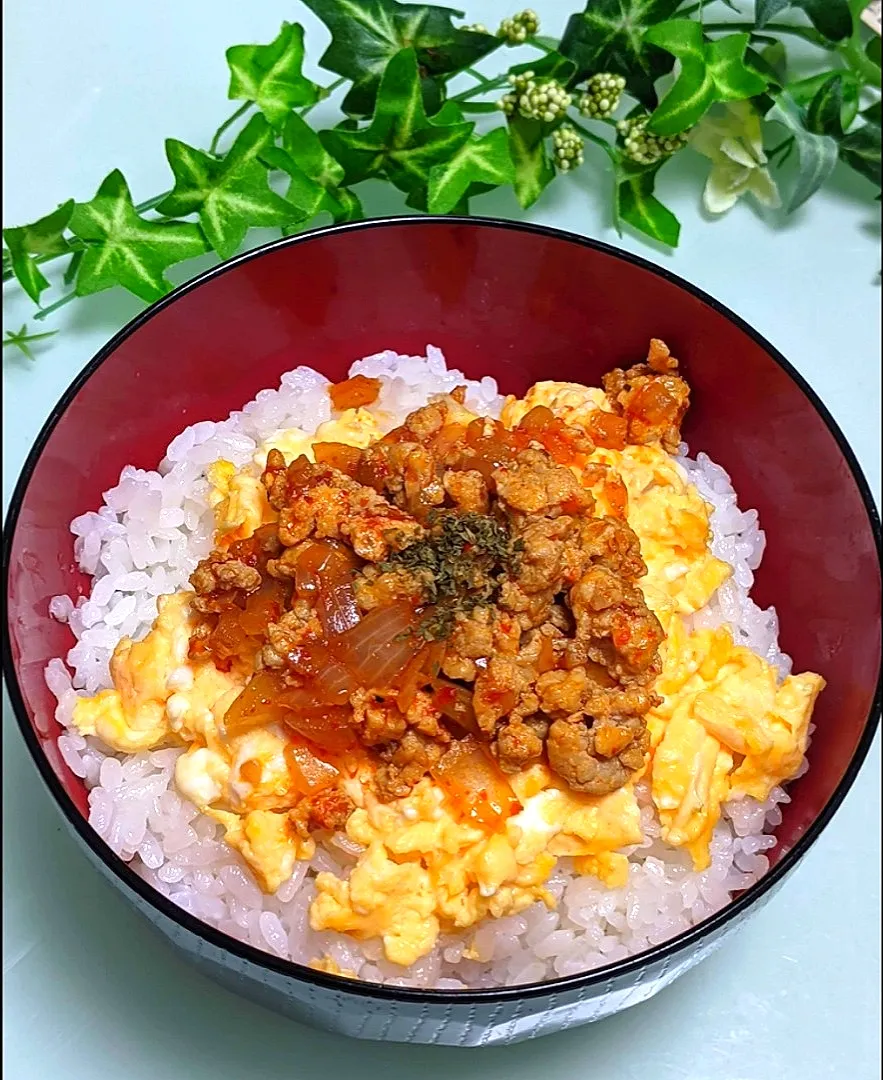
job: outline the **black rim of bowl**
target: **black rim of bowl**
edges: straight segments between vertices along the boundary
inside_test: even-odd
[[[279,957],[232,938],[180,908],[154,888],[111,850],[82,816],[56,776],[38,742],[19,687],[7,624],[4,628],[2,656],[3,671],[18,726],[39,773],[70,826],[107,869],[143,901],[176,924],[215,947],[276,974],[354,996],[420,1004],[459,1005],[496,1004],[591,988],[634,974],[648,965],[668,961],[734,922],[788,875],[819,837],[853,785],[874,738],[881,712],[881,675],[860,741],[836,790],[798,842],[756,883],[713,915],[660,945],[592,971],[542,982],[494,988],[451,991],[395,987],[334,976]],[[758,344],[797,384],[826,425],[848,465],[862,499],[879,553],[881,536],[879,517],[868,485],[852,449],[833,417],[803,377],[771,343],[733,312],[700,289],[662,267],[633,254],[584,236],[540,225],[480,217],[438,217],[427,215],[382,218],[330,226],[277,240],[241,254],[206,271],[178,287],[131,320],[94,357],[76,377],[51,412],[28,455],[10,501],[4,529],[2,573],[4,596],[8,597],[9,556],[18,517],[33,471],[58,421],[84,384],[118,346],[161,310],[204,283],[266,253],[350,231],[399,227],[449,225],[512,230],[581,245],[645,270],[686,291],[729,320]]]

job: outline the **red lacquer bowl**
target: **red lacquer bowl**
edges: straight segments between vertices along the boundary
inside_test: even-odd
[[[869,748],[879,712],[880,638],[879,523],[865,480],[843,435],[808,385],[774,348],[719,303],[660,268],[596,242],[544,228],[501,222],[420,217],[336,227],[267,245],[211,270],[147,310],[103,348],[61,399],[38,438],[14,493],[5,532],[3,568],[9,605],[3,667],[22,734],[53,799],[92,862],[178,947],[216,979],[299,1019],[358,1037],[468,1045],[511,1041],[599,1018],[650,996],[696,962],[769,898],[814,842],[845,796]],[[388,348],[418,354],[431,342],[471,378],[492,374],[504,392],[520,393],[540,378],[595,383],[604,371],[643,356],[650,336],[663,338],[681,360],[695,393],[684,437],[729,470],[743,507],[757,507],[769,543],[753,594],[762,608],[774,603],[781,619],[781,642],[799,670],[818,670],[828,681],[817,707],[809,773],[793,785],[767,875],[715,917],[660,947],[586,975],[503,990],[445,993],[359,984],[280,960],[220,934],[158,894],[111,852],[87,824],[84,784],[65,768],[55,747],[54,703],[43,681],[44,664],[71,647],[69,630],[48,617],[48,600],[57,593],[82,593],[90,583],[74,566],[69,521],[99,503],[126,463],[153,469],[173,436],[190,422],[222,418],[300,363],[339,380],[354,359]]]

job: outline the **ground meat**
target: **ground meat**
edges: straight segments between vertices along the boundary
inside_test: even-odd
[[[360,689],[351,694],[350,699],[353,709],[353,720],[361,742],[367,746],[383,745],[401,739],[408,727],[408,721],[398,708],[394,701],[387,701],[368,691]]]
[[[306,837],[316,830],[324,830],[334,832],[344,829],[347,821],[355,806],[351,798],[338,787],[331,787],[320,791],[301,800],[289,814],[289,820],[297,833],[302,837]]]
[[[376,794],[385,799],[405,796],[465,731],[480,740],[506,773],[544,761],[573,789],[599,795],[621,786],[643,766],[649,741],[644,717],[660,700],[651,686],[660,669],[661,627],[636,584],[646,572],[638,538],[626,522],[627,492],[613,465],[586,461],[593,442],[540,405],[515,430],[465,412],[462,387],[454,395],[431,403],[366,450],[344,446],[287,464],[279,451],[271,450],[261,479],[278,520],[202,560],[192,576],[198,620],[190,642],[193,656],[209,655],[224,670],[241,661],[274,671],[267,684],[282,685],[308,708],[316,693],[334,701],[334,723],[348,727],[376,768]],[[611,372],[604,380],[615,428],[597,427],[611,447],[659,440],[671,450],[690,395],[665,344],[652,341],[646,363]],[[388,649],[379,612],[395,604],[404,615],[395,628],[413,639],[402,651],[404,666],[375,688],[348,652],[355,638],[339,639],[322,588],[330,588],[347,623],[372,612],[378,650]],[[343,792],[332,789],[301,803],[291,818],[301,831],[341,827],[352,808]],[[596,516],[593,489],[610,516]],[[414,622],[403,631],[410,608]]]
[[[647,363],[636,365],[626,370],[615,369],[603,377],[602,385],[611,403],[627,422],[627,441],[638,445],[658,441],[670,452],[675,452],[680,444],[680,426],[689,405],[690,393],[688,384],[677,373],[678,361],[671,356],[667,346],[657,339],[652,339]]]
[[[324,465],[314,465],[303,457],[297,459],[282,473],[278,459],[284,460],[277,450],[270,450],[263,478],[269,501],[279,512],[278,534],[283,545],[291,547],[311,537],[348,540],[358,556],[373,562],[383,561],[392,550],[397,550],[422,534],[422,526],[371,489],[357,483],[339,471]]]
[[[527,594],[546,592],[550,598],[558,593],[566,582],[570,584],[578,577],[581,570],[578,547],[575,542],[578,535],[577,519],[567,515],[555,518],[534,518],[529,520],[519,532],[518,537],[522,545],[518,571],[515,579],[520,588]]]
[[[194,607],[204,613],[222,611],[260,589],[262,578],[259,571],[243,562],[231,554],[214,553],[206,559],[201,561],[190,577],[190,582],[195,592]]]
[[[640,590],[602,565],[589,570],[570,591],[571,606],[576,622],[575,648],[571,649],[570,656],[578,662],[587,658],[601,664],[617,679],[650,681],[659,671],[658,648],[665,635],[658,620],[648,607]]]
[[[492,733],[501,718],[515,711],[523,694],[531,688],[536,678],[536,671],[512,657],[494,656],[488,660],[487,667],[479,671],[474,684],[473,705],[477,722],[483,732]]]
[[[627,523],[617,518],[606,517],[594,519],[583,519],[579,532],[579,543],[582,552],[589,564],[598,564],[604,566],[630,581],[634,581],[646,574],[646,565],[641,556],[639,539]]]
[[[278,622],[271,622],[267,628],[267,641],[261,652],[261,660],[262,666],[276,670],[288,668],[289,658],[305,641],[317,638],[321,633],[321,625],[315,613],[307,601],[297,599],[289,611],[283,614]]]
[[[476,470],[467,469],[460,471],[448,469],[444,474],[443,481],[444,490],[451,498],[456,508],[464,512],[487,513],[489,508],[489,495],[486,481],[480,472]]]
[[[623,732],[618,728],[601,737],[578,716],[556,720],[551,725],[546,743],[549,765],[572,789],[592,795],[604,795],[622,787],[634,772],[643,765],[647,742],[646,731],[628,728]],[[614,751],[610,754],[602,754],[598,744],[605,749],[616,746],[615,734],[621,740],[628,736],[627,741],[616,757]]]
[[[591,494],[582,487],[573,472],[565,466],[554,464],[545,452],[531,449],[519,454],[516,463],[496,469],[492,476],[498,497],[511,509],[524,513],[554,516],[565,512],[570,513],[590,511],[593,502]]]
[[[517,718],[505,724],[497,731],[493,749],[501,769],[508,773],[514,773],[542,760],[544,749],[544,741],[548,725],[543,722],[531,723],[532,718],[524,719]]]
[[[410,728],[399,741],[389,744],[380,751],[380,758],[383,763],[375,773],[375,783],[379,796],[383,799],[401,798],[407,795],[419,781],[442,757],[446,747]]]

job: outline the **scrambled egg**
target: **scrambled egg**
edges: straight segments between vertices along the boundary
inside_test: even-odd
[[[554,904],[543,886],[561,855],[583,856],[586,869],[613,883],[621,883],[627,860],[616,849],[641,841],[640,812],[631,787],[598,798],[574,793],[557,786],[545,766],[536,766],[511,779],[523,808],[491,833],[459,817],[442,791],[429,779],[422,780],[407,797],[385,804],[372,801],[351,814],[346,829],[348,836],[365,848],[346,880],[324,871],[316,879],[318,894],[310,910],[312,929],[346,932],[360,938],[381,938],[387,959],[408,966],[432,950],[442,930],[469,928],[488,916],[498,917],[519,912],[539,899]]]
[[[92,698],[81,698],[75,707],[73,721],[80,734],[97,736],[117,752],[131,753],[149,750],[168,743],[202,741],[212,737],[228,706],[244,684],[244,677],[220,672],[210,663],[191,665],[188,661],[189,642],[195,619],[190,606],[191,592],[159,597],[157,618],[151,631],[139,642],[124,637],[116,647],[109,664],[114,687],[100,692]]]
[[[664,703],[649,713],[648,723],[655,746],[652,769],[652,794],[662,822],[663,838],[674,845],[688,847],[699,870],[709,865],[708,844],[723,801],[749,796],[765,802],[774,787],[794,776],[806,750],[809,720],[816,697],[824,686],[824,680],[811,672],[788,677],[778,686],[775,670],[749,649],[735,645],[728,629],[701,630],[687,635],[680,620],[674,621],[666,644],[663,671],[655,686]]]
[[[315,458],[313,447],[316,443],[336,442],[364,449],[380,438],[383,434],[374,415],[364,407],[343,410],[337,418],[320,424],[313,436],[297,428],[286,429],[277,433],[258,448],[254,460],[261,470],[265,467],[268,453],[272,449],[279,449],[288,464],[302,454],[313,462]]]

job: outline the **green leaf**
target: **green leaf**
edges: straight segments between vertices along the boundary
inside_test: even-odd
[[[310,189],[297,189],[294,196],[284,199],[269,189],[266,168],[257,159],[257,155],[271,150],[261,131],[273,133],[263,118],[256,115],[239,136],[225,159],[221,161],[178,140],[166,140],[166,155],[175,178],[174,190],[158,205],[158,213],[170,216],[198,213],[203,232],[214,250],[225,260],[238,250],[250,228],[280,226],[302,220],[312,212],[313,201]],[[305,183],[324,195],[321,187],[304,176]]]
[[[3,229],[3,239],[7,246],[9,266],[24,290],[35,303],[39,303],[40,295],[50,284],[40,270],[34,256],[50,256],[63,254],[72,249],[64,235],[74,208],[74,200],[69,200],[51,213],[29,225]]]
[[[844,123],[844,111],[851,112],[850,122],[854,118],[858,108],[858,87],[854,81],[850,83],[844,77],[844,73],[837,72],[830,75],[821,85],[811,100],[806,110],[806,128],[817,135],[829,135],[835,138],[841,137],[848,122]],[[851,104],[847,106],[845,99],[846,86],[851,86],[853,92]]]
[[[339,208],[331,192],[305,174],[286,150],[280,147],[268,147],[262,159],[270,166],[286,173],[289,178],[289,185],[284,199],[297,209],[297,215],[284,222],[279,222],[275,224],[286,225],[308,219],[323,211],[333,212]]]
[[[56,330],[31,334],[27,333],[27,326],[23,325],[18,332],[6,331],[2,344],[4,348],[12,346],[18,349],[27,359],[34,361],[35,357],[29,346],[38,341],[54,336],[58,331]]]
[[[808,17],[815,29],[830,41],[840,41],[850,36],[853,28],[853,22],[848,0],[757,0],[755,19],[757,29],[762,30],[770,20],[789,7],[801,9]]]
[[[658,100],[654,83],[657,79],[671,71],[674,62],[670,56],[647,42],[645,32],[648,28],[671,17],[679,5],[680,0],[589,0],[585,10],[570,17],[559,47],[560,53],[572,60],[577,66],[577,81],[599,72],[619,74],[626,78],[628,91],[648,108],[654,108]]]
[[[429,173],[428,198],[429,213],[446,214],[453,210],[462,200],[473,183],[482,183],[494,187],[514,182],[515,170],[509,153],[507,131],[500,127],[483,136],[472,138],[461,146],[449,159],[434,166]]]
[[[566,85],[576,75],[577,67],[573,60],[564,56],[559,52],[553,51],[536,60],[514,65],[509,69],[512,74],[519,74],[531,70],[538,79],[554,79]]]
[[[165,268],[205,252],[207,243],[197,225],[180,222],[153,222],[140,217],[135,210],[126,181],[118,169],[107,175],[91,202],[75,205],[70,224],[72,232],[87,243],[76,282],[77,295],[94,293],[120,284],[142,299],[152,303],[172,288],[164,275]]]
[[[618,169],[615,203],[616,222],[623,221],[642,233],[661,243],[673,248],[677,246],[679,240],[680,224],[676,217],[654,194],[656,176],[662,163],[648,167],[632,167],[625,164]]]
[[[837,142],[829,136],[817,135],[807,130],[803,112],[785,92],[777,95],[773,106],[766,118],[783,124],[794,135],[799,161],[799,171],[791,194],[784,201],[784,210],[789,214],[793,212],[818,190],[836,166],[838,155]]]
[[[231,73],[228,98],[255,102],[272,125],[279,126],[293,108],[314,103],[320,96],[319,88],[301,73],[304,54],[303,27],[285,22],[274,42],[267,45],[238,45],[227,49],[226,56]]]
[[[351,80],[354,84],[343,103],[344,112],[366,117],[372,113],[381,77],[391,59],[404,48],[413,47],[416,51],[420,69],[424,76],[422,87],[425,107],[432,113],[440,104],[442,87],[436,77],[452,74],[472,65],[499,47],[503,42],[494,35],[474,32],[455,27],[451,19],[462,17],[462,13],[452,9],[419,4],[403,4],[390,0],[304,0],[305,4],[326,24],[333,40],[319,61],[323,67]]]
[[[865,124],[841,138],[839,148],[841,161],[877,185],[881,185],[881,129],[879,124]]]
[[[881,36],[874,34],[867,43],[865,50],[865,54],[868,60],[879,68],[881,67]]]
[[[542,122],[526,118],[517,114],[508,118],[508,137],[509,151],[514,169],[514,190],[520,204],[525,209],[531,206],[555,176],[555,170],[548,157],[545,145],[546,126]]]
[[[339,190],[336,194],[336,200],[341,209],[333,214],[334,222],[344,222],[360,220],[365,216],[361,203],[357,195],[346,188]]]
[[[344,176],[344,169],[326,149],[318,135],[303,118],[296,113],[292,113],[288,118],[282,131],[282,145],[299,168],[310,178],[329,190],[339,186]]]
[[[867,123],[881,127],[881,101],[878,101],[861,111],[861,116]]]
[[[422,99],[415,52],[411,47],[398,53],[389,61],[379,86],[374,114],[368,127],[357,131],[335,128],[320,135],[326,150],[344,167],[344,181],[347,186],[383,172],[400,190],[408,192],[427,183],[432,167],[453,155],[466,141],[474,126],[472,122],[437,123],[427,118]]]
[[[673,135],[687,130],[698,122],[712,104],[719,101],[744,100],[762,93],[768,85],[768,79],[746,65],[743,58],[749,41],[748,33],[733,34],[710,42],[704,40],[701,24],[691,20],[675,19],[651,27],[645,34],[646,40],[669,52],[681,62],[680,74],[651,117],[648,129],[658,135]]]

